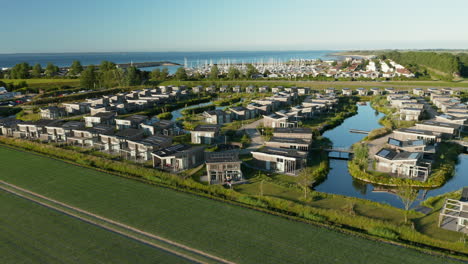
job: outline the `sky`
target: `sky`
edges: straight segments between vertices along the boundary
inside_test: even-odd
[[[77,52],[162,51],[196,51],[325,50],[392,49],[418,49],[437,48],[468,49],[468,37],[467,0],[394,0],[390,1],[370,0],[217,0],[87,0],[74,1],[54,0],[0,0],[3,24],[0,28],[0,53]]]

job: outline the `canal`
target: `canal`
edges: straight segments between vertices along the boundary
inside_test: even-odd
[[[347,160],[330,159],[330,171],[326,180],[321,184],[315,187],[317,191],[337,194],[361,198],[388,204],[399,208],[403,207],[401,202],[395,194],[391,193],[392,190],[384,187],[366,183],[355,179],[349,174],[347,167]],[[349,129],[356,129],[369,131],[381,127],[377,121],[384,115],[377,112],[368,104],[366,105],[358,105],[358,114],[347,119],[339,126],[322,134],[333,142],[334,147],[347,148],[367,136],[363,134],[350,133]],[[460,155],[455,174],[446,184],[439,188],[428,190],[421,190],[419,197],[420,201],[429,197],[461,189],[463,187],[468,185],[468,155]],[[334,152],[329,155],[336,155]]]

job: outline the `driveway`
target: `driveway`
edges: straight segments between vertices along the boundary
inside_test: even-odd
[[[256,128],[262,121],[262,119],[261,119],[249,124],[247,124],[242,126],[241,129],[244,129],[246,133],[250,138],[251,139],[251,143],[248,148],[244,149],[241,150],[241,154],[247,154],[254,150],[258,149],[259,148],[264,145],[264,141],[260,134]]]

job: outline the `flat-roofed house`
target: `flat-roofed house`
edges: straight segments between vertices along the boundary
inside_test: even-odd
[[[297,122],[294,121],[290,122],[288,117],[286,116],[276,114],[272,114],[270,115],[264,115],[263,118],[262,122],[264,127],[276,128],[277,127],[293,127],[297,126]]]
[[[201,164],[205,161],[205,155],[203,146],[191,146],[189,145],[179,144],[177,145],[173,145],[169,147],[157,150],[151,154],[153,158],[153,167],[175,172],[193,168]]]
[[[45,119],[50,120],[59,119],[67,115],[66,114],[65,108],[53,106],[49,106],[49,107],[42,108],[40,109],[40,113],[41,119]]]
[[[266,115],[269,114],[272,110],[272,109],[271,105],[263,105],[256,103],[249,103],[251,104],[247,105],[247,108],[251,110],[255,110],[259,113],[258,114]]]
[[[415,178],[419,178],[426,182],[429,175],[431,167],[430,164],[423,161],[423,152],[414,152],[398,151],[387,148],[383,148],[373,156],[376,162],[376,170],[380,172],[389,173],[393,174],[399,177]]]
[[[401,120],[410,121],[418,121],[420,118],[422,113],[422,109],[414,108],[403,108],[399,110]]]
[[[127,140],[138,140],[142,139],[144,135],[143,130],[139,129],[129,128],[124,129],[120,130],[115,133],[107,134],[101,134],[99,137],[99,142],[94,144],[96,146],[100,148],[100,150],[111,152],[119,152],[123,149],[127,149]]]
[[[115,118],[116,128],[119,130],[127,128],[132,128],[136,129],[140,127],[140,125],[148,120],[147,116],[139,115],[133,115],[123,118]]]
[[[411,152],[434,152],[435,148],[429,148],[426,144],[423,139],[415,140],[400,140],[393,138],[389,137],[387,141],[387,143],[388,147],[395,150]]]
[[[349,88],[343,88],[342,90],[342,94],[345,96],[351,96],[352,94],[352,90]]]
[[[74,145],[79,145],[83,147],[93,147],[95,143],[99,141],[100,135],[113,134],[115,129],[114,126],[97,124],[93,127],[76,128],[72,130],[70,134],[67,138],[67,143]]]
[[[191,133],[191,142],[194,144],[213,144],[219,141],[220,137],[220,127],[217,125],[197,125]]]
[[[0,119],[0,135],[6,136],[13,137],[13,133],[19,128],[17,128],[17,124],[23,122],[13,117],[9,117],[11,118],[6,118]]]
[[[147,124],[143,123],[139,126],[144,130],[145,135],[156,135],[173,136],[178,134],[178,130],[176,127],[175,123],[169,120],[160,120],[151,124]]]
[[[150,136],[140,140],[127,140],[126,148],[121,149],[122,154],[128,159],[142,160],[146,161],[151,159],[151,153],[159,149],[168,147],[172,145],[172,140],[170,137],[160,136]]]
[[[374,87],[370,89],[371,94],[374,95],[381,95],[382,93],[381,89],[376,87]]]
[[[288,174],[293,175],[297,175],[300,170],[306,166],[307,156],[307,152],[293,149],[289,149],[266,147],[262,148],[251,152],[255,163],[259,168],[270,171]]]
[[[424,89],[420,88],[414,88],[413,90],[413,94],[416,95],[420,96],[424,96],[425,92]]]
[[[435,116],[435,121],[445,123],[449,123],[456,124],[462,126],[461,130],[464,131],[466,131],[468,126],[468,117],[459,117],[447,114],[441,114],[443,115],[439,115]]]
[[[229,110],[231,111],[232,119],[235,120],[245,120],[255,118],[258,116],[258,110],[256,109],[250,109],[245,107],[239,106],[241,107],[230,107]]]
[[[39,139],[42,133],[45,133],[45,126],[47,126],[55,124],[61,122],[58,120],[41,120],[37,121],[31,121],[20,123],[17,124],[18,129],[17,130],[13,132],[13,136],[16,138]]]
[[[86,127],[92,127],[98,124],[105,125],[113,125],[115,120],[116,114],[115,112],[101,112],[91,116],[85,116],[84,118]]]
[[[327,88],[325,90],[326,95],[327,94],[334,94],[335,92],[335,88],[331,87]]]
[[[451,138],[454,136],[458,135],[460,131],[460,125],[451,123],[444,123],[431,120],[426,120],[416,124],[416,128],[418,129],[435,132],[436,133],[441,133],[443,137],[447,138]]]
[[[361,96],[366,96],[368,92],[368,90],[362,87],[358,87],[360,88],[357,88],[358,95]]]
[[[237,85],[235,86],[234,86],[232,90],[233,90],[234,93],[238,93],[242,92],[241,86]]]
[[[297,128],[275,128],[273,131],[273,135],[274,137],[287,138],[297,138],[309,140],[312,140],[313,133],[311,128],[299,127],[295,127]]]
[[[310,88],[308,87],[300,87],[297,89],[297,93],[300,95],[306,95],[310,93]]]
[[[221,110],[210,110],[212,111],[207,111],[203,112],[203,116],[204,116],[206,122],[210,124],[221,124],[230,123],[231,121],[231,114]]]
[[[243,180],[243,176],[241,168],[242,161],[239,159],[237,151],[225,151],[221,152],[206,152],[206,164],[207,176],[201,178],[202,181],[205,180],[210,184],[231,184],[235,182]]]
[[[394,94],[398,92],[392,87],[388,87],[384,89],[386,93],[390,94]]]
[[[63,105],[65,108],[66,113],[70,115],[74,115],[85,114],[90,112],[90,108],[91,104],[86,102],[82,102],[78,103],[63,103]]]
[[[278,148],[295,149],[303,151],[308,151],[310,147],[312,141],[310,140],[299,138],[277,137],[273,136],[269,141],[265,142],[265,145],[269,147]]]
[[[404,140],[416,140],[421,139],[427,144],[433,144],[439,142],[440,142],[440,133],[435,133],[431,131],[424,130],[411,128],[401,128],[393,131],[394,137],[395,139]]]
[[[59,122],[48,125],[45,126],[43,131],[40,136],[41,141],[45,141],[49,142],[51,141],[58,142],[66,142],[69,135],[71,135],[73,129],[85,128],[84,127],[84,122],[74,121],[71,121],[67,122]]]
[[[269,92],[270,89],[269,86],[261,86],[263,87],[259,87],[259,93],[265,93]]]

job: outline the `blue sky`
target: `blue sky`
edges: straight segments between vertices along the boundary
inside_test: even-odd
[[[381,1],[359,0],[280,0],[164,0],[82,0],[78,1],[50,0],[0,0],[3,24],[0,28],[0,53],[47,52],[151,51],[216,51],[239,50],[314,50],[406,48],[468,48],[468,20],[466,16],[468,1],[464,0],[404,0]]]

